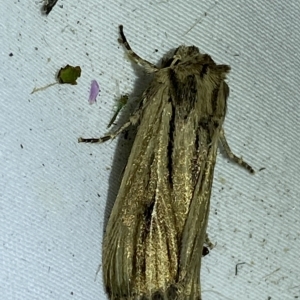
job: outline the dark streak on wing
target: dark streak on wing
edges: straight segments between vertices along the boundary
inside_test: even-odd
[[[151,223],[152,214],[155,202],[155,196],[153,196],[152,201],[149,203],[147,203],[145,208],[144,215],[146,233],[149,233],[150,229]]]
[[[208,64],[204,64],[202,67],[202,68],[199,75],[201,79],[202,78],[207,74],[207,72],[209,65]]]
[[[212,95],[211,102],[213,114],[214,115],[215,111],[216,113],[218,102],[218,98],[219,94],[220,86],[218,86],[213,90]]]
[[[169,142],[168,140],[167,150],[168,154],[168,155],[166,159],[168,159],[168,162],[167,167],[169,172],[168,173],[168,180],[172,189],[173,185],[173,179],[172,181],[173,167],[172,156],[174,144],[175,122],[175,108],[173,104],[172,106],[172,115],[170,121]],[[172,102],[171,98],[170,97],[169,102]]]

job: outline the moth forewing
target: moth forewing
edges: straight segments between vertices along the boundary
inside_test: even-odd
[[[251,167],[230,152],[222,127],[226,112],[226,100],[230,90],[224,80],[230,68],[225,65],[217,65],[209,55],[200,53],[197,47],[179,46],[171,57],[164,59],[160,68],[144,60],[134,53],[128,43],[120,26],[121,43],[125,46],[132,60],[154,73],[152,82],[143,94],[139,108],[121,128],[115,132],[98,139],[88,139],[80,138],[79,142],[103,142],[116,136],[132,124],[138,123],[138,128],[116,200],[106,230],[103,247],[103,266],[104,282],[110,299],[134,299],[138,300],[155,299],[171,300],[178,299],[201,299],[200,290],[200,271],[202,251],[206,236],[211,189],[218,144],[220,138],[230,157],[251,171]]]

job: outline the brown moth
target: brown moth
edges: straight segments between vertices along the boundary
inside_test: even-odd
[[[120,26],[120,43],[124,45],[130,58],[153,75],[153,80],[143,94],[139,107],[131,116],[129,120],[115,132],[100,138],[85,139],[80,137],[78,142],[103,142],[115,137],[131,125],[138,125],[137,132],[120,187],[106,230],[103,247],[103,269],[104,283],[110,299],[146,300],[150,299],[173,300],[201,300],[200,287],[200,270],[203,247],[206,241],[206,232],[209,212],[211,189],[219,141],[230,158],[253,173],[254,171],[250,166],[231,152],[224,135],[223,124],[226,112],[226,103],[229,92],[229,88],[225,81],[230,66],[216,64],[209,55],[200,53],[196,46],[179,46],[170,57],[163,59],[160,68],[141,58],[133,52],[124,35],[122,26]]]

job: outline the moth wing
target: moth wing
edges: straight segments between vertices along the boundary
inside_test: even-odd
[[[176,280],[178,268],[178,247],[175,226],[174,212],[171,203],[172,197],[167,176],[168,172],[167,157],[167,147],[163,145],[169,138],[170,129],[169,125],[172,114],[172,106],[164,92],[164,86],[155,91],[150,90],[145,95],[151,94],[149,101],[145,98],[141,121],[123,177],[119,192],[108,223],[103,249],[103,263],[104,279],[108,292],[115,297],[122,295],[137,295],[150,294],[154,291],[166,288],[170,283]]]

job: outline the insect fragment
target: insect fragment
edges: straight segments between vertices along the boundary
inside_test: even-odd
[[[56,4],[58,0],[45,0],[45,2],[43,8],[43,12],[47,15],[48,15]]]

